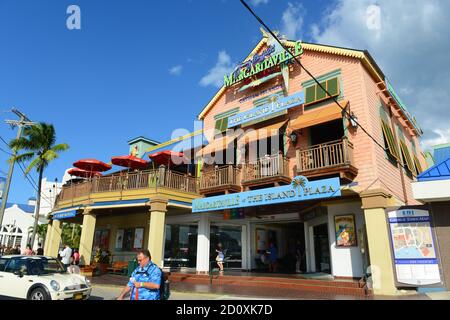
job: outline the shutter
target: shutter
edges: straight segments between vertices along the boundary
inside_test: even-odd
[[[417,156],[415,154],[414,156],[414,160],[416,168],[417,174],[419,174],[423,172],[423,170],[419,160]]]
[[[337,77],[332,79],[331,79],[327,81],[327,89],[330,94],[332,97],[335,96],[339,95],[339,92],[338,79]]]
[[[409,170],[415,175],[417,175],[417,173],[415,169],[414,164],[408,149],[405,142],[402,140],[400,143],[404,156],[405,156],[406,164]]]
[[[318,85],[316,85],[316,100],[322,100],[326,98],[327,96],[325,91]],[[326,90],[326,81],[324,82],[322,82],[321,84]]]
[[[315,95],[316,86],[312,86],[305,89],[306,93],[305,94],[306,98],[305,99],[305,104],[309,104],[314,102],[316,100]]]
[[[382,128],[384,136],[388,144],[388,149],[391,155],[397,159],[397,160],[400,159],[398,149],[394,139],[392,131],[388,124],[383,120],[381,120],[382,122]]]
[[[228,117],[226,117],[222,119],[221,133],[222,132],[223,132],[227,130],[228,128]]]
[[[222,119],[218,119],[220,120],[216,120],[215,126],[215,130],[221,131]]]

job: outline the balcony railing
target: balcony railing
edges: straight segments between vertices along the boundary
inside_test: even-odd
[[[351,165],[353,160],[353,144],[346,139],[343,139],[309,147],[308,149],[301,150],[297,150],[297,165],[299,173],[347,165]]]
[[[86,196],[95,193],[109,192],[163,187],[192,193],[198,193],[198,185],[197,178],[188,175],[182,174],[167,170],[151,170],[149,171],[144,171],[120,174],[96,178],[83,182],[64,187],[58,197],[56,202],[61,202],[71,200],[75,198]]]
[[[220,189],[221,187],[240,186],[241,173],[240,169],[231,165],[220,168],[216,168],[212,170],[203,172],[200,180],[200,191],[215,189]]]
[[[256,162],[244,164],[243,171],[243,183],[250,181],[259,180],[272,177],[289,177],[289,161],[282,154],[260,158]]]

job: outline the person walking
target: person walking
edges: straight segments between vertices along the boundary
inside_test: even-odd
[[[223,274],[224,269],[223,265],[224,259],[224,254],[222,246],[221,242],[220,244],[219,242],[215,251],[217,252],[216,261],[219,268],[219,273],[222,274]]]
[[[130,300],[160,300],[160,285],[165,285],[161,283],[162,272],[158,266],[151,261],[151,255],[148,249],[138,251],[137,256],[137,260],[139,265],[133,272],[129,281],[116,300],[123,300],[126,294],[130,292]]]
[[[63,250],[60,251],[59,254],[60,255],[62,264],[67,268],[70,264],[70,259],[72,255],[72,250],[67,243],[64,246]]]
[[[301,266],[302,266],[303,252],[301,245],[299,240],[297,240],[296,247],[296,267],[296,273],[302,273]]]
[[[31,245],[27,245],[25,250],[23,254],[24,255],[29,256],[33,255],[33,251],[31,247]]]
[[[40,242],[38,245],[38,249],[36,251],[36,255],[41,256],[45,255],[44,254],[44,251],[42,247],[42,245]]]

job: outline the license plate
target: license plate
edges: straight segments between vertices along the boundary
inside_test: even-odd
[[[83,294],[81,293],[77,293],[79,294],[74,294],[74,300],[81,300],[83,298]]]

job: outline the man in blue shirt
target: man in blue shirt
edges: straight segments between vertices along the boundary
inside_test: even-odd
[[[160,293],[159,289],[161,284],[161,271],[151,260],[151,256],[149,250],[140,250],[137,255],[139,266],[133,273],[127,285],[122,291],[117,300],[122,300],[127,293],[131,291],[131,300],[160,300]]]

